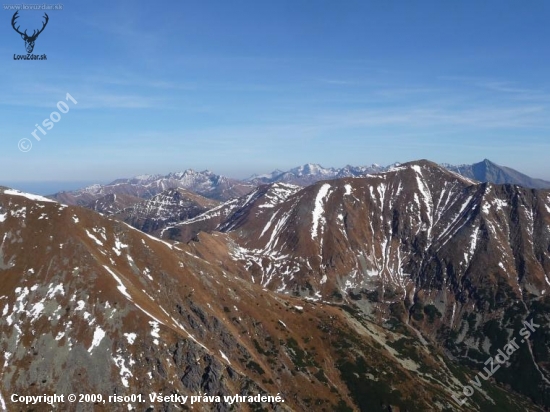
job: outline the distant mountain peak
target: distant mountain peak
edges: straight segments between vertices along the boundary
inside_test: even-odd
[[[136,176],[133,179],[145,181],[153,180],[158,178],[162,175],[154,174],[144,174]]]
[[[318,164],[310,163],[306,164],[290,170],[290,172],[296,173],[298,176],[307,175],[326,174],[326,173],[331,171],[333,169],[327,169]]]
[[[524,187],[541,189],[550,188],[550,182],[540,179],[532,178],[522,173],[508,167],[499,165],[486,158],[479,162],[469,165],[461,165],[455,166],[444,164],[442,166],[452,171],[460,174],[468,178],[482,182],[488,182],[498,184],[513,184]]]

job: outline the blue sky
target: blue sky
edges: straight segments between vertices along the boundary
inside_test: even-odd
[[[23,182],[53,182],[64,187],[92,181],[102,182],[143,173],[165,173],[192,168],[238,177],[292,167],[309,162],[329,166],[383,164],[425,158],[438,162],[471,163],[487,158],[539,178],[550,179],[550,48],[549,1],[324,1],[287,0],[267,1],[185,1],[155,2],[64,1],[62,11],[49,11],[49,24],[36,41],[34,54],[47,54],[47,61],[14,61],[13,54],[25,54],[24,42],[9,24],[14,11],[2,9],[0,29],[0,185],[24,186]],[[54,112],[59,101],[67,102],[70,110],[37,142],[30,133]],[[18,24],[30,31],[41,26],[41,11],[21,11]],[[31,151],[23,153],[17,147],[23,137],[34,143]],[[77,101],[76,106],[65,99],[67,92]]]

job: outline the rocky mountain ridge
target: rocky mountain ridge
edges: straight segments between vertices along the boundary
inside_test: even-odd
[[[72,205],[88,206],[95,201],[108,195],[128,195],[144,199],[150,199],[154,196],[168,189],[185,189],[205,197],[216,200],[226,200],[238,197],[249,192],[255,188],[253,184],[225,177],[207,170],[200,172],[189,169],[183,172],[173,173],[166,175],[143,175],[125,179],[118,179],[107,185],[95,184],[79,190],[57,193],[48,197],[65,204]]]
[[[420,331],[423,335],[447,349],[452,356],[481,370],[485,360],[515,332],[523,319],[533,317],[542,328],[525,345],[509,367],[511,372],[498,374],[498,379],[543,404],[549,404],[550,366],[547,362],[550,337],[550,192],[519,187],[475,182],[426,160],[401,165],[388,172],[362,178],[342,179],[320,182],[303,189],[289,192],[270,208],[266,208],[261,195],[251,198],[220,220],[218,215],[213,221],[216,230],[227,233],[234,243],[231,256],[246,267],[253,281],[268,289],[319,301],[350,302],[371,320],[377,322],[394,317]],[[178,226],[189,228],[195,225],[206,227],[211,219],[208,212]],[[512,380],[513,373],[524,375],[529,384]]]
[[[196,194],[184,189],[178,188],[176,189],[169,189],[160,193],[149,199],[142,200],[111,215],[117,219],[123,221],[140,230],[146,233],[156,235],[167,226],[191,219],[217,206],[220,202]]]
[[[240,404],[238,410],[315,411],[418,410],[541,410],[523,396],[508,392],[488,381],[463,407],[454,399],[472,372],[449,361],[438,348],[419,339],[408,325],[385,327],[369,320],[349,306],[274,293],[247,279],[249,271],[233,256],[234,240],[226,234],[202,234],[189,245],[160,241],[115,220],[80,207],[64,206],[44,198],[4,189],[0,193],[0,275],[4,280],[0,286],[0,331],[3,360],[0,367],[0,398],[9,410],[19,410],[19,405],[11,403],[9,393],[40,395],[44,393],[96,393],[104,395],[154,394],[195,395],[200,392],[215,396],[278,394],[286,401],[276,404]],[[79,404],[76,410],[175,410],[179,407],[169,402],[152,404],[131,402],[124,404]],[[196,404],[193,409],[207,411],[230,411],[233,406],[220,402]],[[48,404],[33,405],[35,411],[51,410]],[[68,405],[54,405],[62,409]]]
[[[305,370],[291,354],[322,351],[335,360],[329,381],[341,380],[334,388],[347,396],[325,398],[325,410],[345,405],[353,410],[376,410],[355,388],[370,387],[374,372],[402,367],[409,371],[398,396],[392,390],[390,381],[378,378],[384,393],[379,404],[394,410],[426,410],[428,397],[415,402],[405,383],[425,381],[427,360],[421,352],[440,353],[435,369],[451,371],[437,377],[440,382],[446,381],[447,388],[424,388],[426,394],[437,394],[436,410],[461,410],[462,405],[447,402],[452,395],[474,375],[483,372],[487,360],[519,334],[529,318],[538,329],[524,339],[500,371],[481,384],[483,390],[467,398],[467,410],[539,410],[550,407],[550,294],[550,192],[506,184],[481,183],[426,160],[395,165],[390,170],[366,176],[324,180],[304,187],[282,183],[263,184],[247,194],[217,205],[200,203],[192,216],[175,217],[183,195],[189,201],[194,194],[179,189],[162,193],[145,208],[142,200],[129,206],[137,198],[113,196],[96,204],[112,217],[103,217],[76,207],[72,229],[85,227],[86,237],[100,249],[93,252],[102,267],[108,266],[129,291],[124,279],[144,283],[132,277],[140,273],[150,280],[139,264],[137,272],[115,272],[128,241],[106,235],[123,229],[136,236],[140,233],[113,219],[128,209],[163,223],[151,231],[165,241],[141,235],[142,246],[152,240],[172,251],[184,268],[198,259],[201,263],[192,270],[206,289],[214,287],[220,297],[226,298],[228,289],[241,294],[239,287],[220,280],[226,277],[255,290],[251,294],[264,298],[250,301],[253,322],[265,322],[262,311],[253,311],[254,303],[261,308],[266,296],[285,300],[289,305],[302,308],[309,304],[330,308],[338,323],[337,333],[346,336],[345,342],[329,338],[334,329],[324,330],[330,335],[316,335],[313,348],[302,347],[299,335],[266,334],[241,363],[265,371],[275,360],[265,353],[275,335],[280,342],[279,353],[288,353],[296,369],[316,385],[315,374],[322,358],[315,358]],[[26,250],[53,250],[45,244],[33,246],[20,234],[30,225],[36,239],[42,239],[42,224],[67,208],[42,198],[27,195],[27,200],[40,206],[22,206],[11,190],[4,191],[0,220],[5,235],[0,250],[0,270],[9,271]],[[154,290],[142,289],[151,299],[137,306],[163,301],[159,294],[169,282]],[[181,305],[180,286],[170,283],[170,307]],[[277,328],[284,330],[297,321],[277,310]],[[155,251],[146,267],[150,270],[162,261],[176,259]],[[60,241],[59,259],[81,256]],[[82,213],[90,213],[103,222],[92,227],[85,226]],[[250,379],[259,389],[267,384],[244,369],[241,379]],[[298,411],[310,406],[299,392],[292,395],[302,400],[291,407]],[[29,317],[37,303],[27,302],[18,313]],[[10,342],[21,342],[8,324],[4,337]],[[5,292],[16,302],[24,286]],[[367,348],[361,345],[364,339],[383,345]],[[137,258],[129,253],[125,261],[131,268]],[[174,317],[187,331],[193,325]],[[309,330],[306,324],[296,325],[295,331]],[[12,356],[17,345],[3,348]],[[303,168],[302,173],[320,172],[314,168]],[[343,356],[342,345],[354,348]],[[38,213],[45,207],[53,207],[51,213]],[[26,274],[28,264],[15,270]],[[20,225],[6,230],[5,222]],[[33,209],[33,220],[27,219],[27,211]],[[224,314],[232,312],[231,306],[223,306]],[[217,348],[233,362],[232,354]],[[237,386],[219,390],[228,394]],[[172,314],[164,305],[160,312]],[[186,277],[182,284],[195,283]],[[193,337],[201,330],[192,327]],[[107,323],[100,327],[106,333]],[[165,220],[156,218],[164,213]]]

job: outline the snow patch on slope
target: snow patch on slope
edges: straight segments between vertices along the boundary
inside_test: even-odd
[[[93,349],[99,345],[105,336],[105,331],[98,326],[96,326],[96,328],[94,332],[92,344],[88,350],[89,353],[92,353]]]
[[[86,233],[88,236],[90,238],[96,242],[99,246],[103,246],[103,243],[96,237],[92,234],[86,229]]]
[[[324,206],[323,201],[330,195],[329,191],[331,187],[330,184],[323,184],[319,190],[316,198],[315,203],[314,209],[312,213],[312,227],[311,232],[312,238],[316,238],[320,222],[323,225],[326,221],[324,215]]]
[[[57,202],[42,196],[31,194],[12,189],[6,189],[8,190],[4,190],[4,194],[9,195],[24,197],[31,200],[36,201],[48,202],[53,203],[57,203]]]

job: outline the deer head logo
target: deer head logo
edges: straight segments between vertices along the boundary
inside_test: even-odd
[[[48,16],[45,12],[43,27],[39,30],[34,30],[32,35],[30,37],[27,33],[26,29],[23,33],[19,29],[20,26],[15,27],[16,21],[18,17],[18,11],[16,11],[12,18],[12,26],[17,33],[21,35],[22,38],[25,42],[25,47],[28,53],[32,53],[34,48],[35,42],[40,33],[44,30],[49,20]]]

